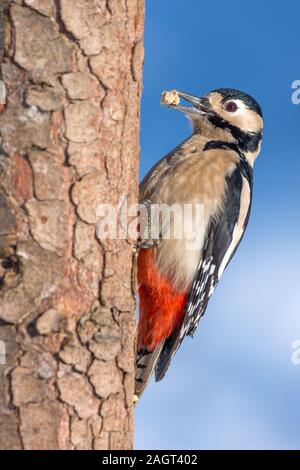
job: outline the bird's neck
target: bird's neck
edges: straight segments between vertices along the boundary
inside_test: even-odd
[[[229,143],[235,143],[236,140],[232,134],[229,130],[230,129],[218,127],[212,123],[207,119],[203,119],[199,120],[193,121],[193,129],[194,131],[193,136],[198,137],[207,142],[211,140],[217,140]]]

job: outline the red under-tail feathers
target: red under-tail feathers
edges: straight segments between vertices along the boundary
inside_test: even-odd
[[[180,326],[183,320],[184,311],[186,300],[186,293],[176,291],[172,286],[170,280],[159,273],[155,263],[156,248],[150,249],[140,249],[138,259],[138,277],[140,304],[140,315],[138,333],[138,349],[147,346],[148,350],[153,351],[156,346],[165,338],[170,336],[177,326]]]

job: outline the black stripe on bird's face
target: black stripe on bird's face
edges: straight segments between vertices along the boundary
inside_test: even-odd
[[[242,152],[257,152],[259,148],[260,143],[262,139],[262,131],[256,132],[248,132],[244,131],[238,127],[231,124],[227,121],[218,115],[219,114],[214,113],[205,115],[212,125],[221,129],[229,131],[237,143]]]

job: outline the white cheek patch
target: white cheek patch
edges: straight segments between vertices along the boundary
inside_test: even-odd
[[[229,114],[237,116],[242,115],[244,110],[248,108],[244,102],[238,99],[229,99],[225,104],[224,110]],[[235,112],[230,112],[225,110],[226,105],[228,102],[232,102],[236,103],[236,104],[238,108]]]

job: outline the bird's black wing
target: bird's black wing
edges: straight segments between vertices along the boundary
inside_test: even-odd
[[[226,178],[227,188],[223,207],[218,216],[211,219],[206,236],[200,265],[192,285],[187,301],[184,319],[181,327],[166,339],[155,369],[156,381],[161,380],[164,376],[172,359],[187,334],[192,336],[198,324],[206,309],[209,299],[215,288],[219,279],[219,269],[225,256],[231,245],[234,229],[239,219],[242,189],[246,179],[250,187],[250,202],[246,218],[244,224],[244,230],[248,222],[251,205],[252,181],[252,170],[244,159],[241,159],[235,170]],[[242,237],[241,237],[235,247],[226,265],[227,265],[234,254]]]

